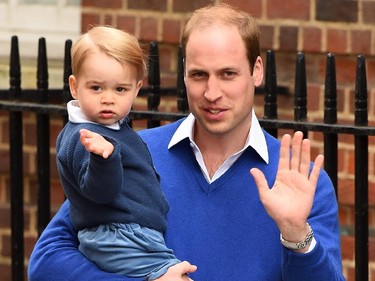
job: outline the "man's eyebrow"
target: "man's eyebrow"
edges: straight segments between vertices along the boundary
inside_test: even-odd
[[[192,69],[188,69],[187,73],[200,72],[204,72],[206,71],[200,68],[190,68]]]

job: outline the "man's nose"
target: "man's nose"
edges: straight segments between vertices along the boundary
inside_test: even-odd
[[[210,76],[207,81],[204,97],[208,100],[212,102],[218,99],[222,96],[222,93],[219,86],[219,82],[217,78],[213,76]]]

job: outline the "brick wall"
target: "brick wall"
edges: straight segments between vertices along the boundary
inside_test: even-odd
[[[370,123],[374,126],[374,121],[375,67],[375,1],[313,0],[228,0],[227,2],[251,13],[258,21],[262,30],[261,46],[263,51],[273,49],[276,53],[278,84],[289,88],[291,95],[278,97],[279,111],[280,118],[293,119],[293,103],[295,60],[297,51],[303,51],[306,55],[306,61],[308,85],[308,120],[313,121],[321,121],[323,117],[323,104],[324,78],[326,54],[331,51],[335,54],[337,67],[338,111],[339,122],[352,124],[354,120],[354,100],[355,66],[358,53],[366,56],[367,70],[369,117]],[[177,47],[183,26],[190,11],[212,2],[207,0],[82,0],[82,32],[86,31],[90,25],[101,24],[113,25],[135,34],[146,45],[151,41],[159,41],[162,86],[176,86]],[[348,281],[354,281],[354,242],[353,235],[354,213],[353,209],[354,199],[354,138],[346,135],[339,135],[339,186],[340,222],[342,226],[342,246],[344,273]],[[0,113],[0,280],[10,281],[10,260],[9,199],[8,182],[9,158],[6,150],[9,143],[7,121],[7,113]],[[24,158],[25,184],[25,217],[26,263],[37,236],[35,225],[36,221],[35,146],[35,116],[25,116],[27,138],[25,138],[26,150]],[[369,158],[369,183],[370,211],[369,222],[371,229],[370,246],[370,280],[375,280],[375,177],[374,137],[370,139]],[[54,151],[52,150],[51,161],[53,177],[51,199],[55,211],[63,200],[63,195],[58,181],[54,164]],[[322,152],[322,136],[316,133],[311,133],[315,153]],[[165,99],[161,103],[161,110],[176,111],[175,100]],[[61,126],[61,120],[54,120],[51,132],[51,142],[53,143]],[[257,96],[255,101],[258,115],[263,116],[263,96]],[[145,100],[138,99],[136,109],[145,109]]]

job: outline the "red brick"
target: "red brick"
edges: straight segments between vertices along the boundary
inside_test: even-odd
[[[33,250],[35,244],[37,240],[37,238],[35,237],[25,237],[24,241],[25,243],[24,242],[25,250],[25,258],[29,258]]]
[[[347,179],[347,180],[340,179],[338,185],[338,200],[340,205],[349,205],[353,206],[354,204],[354,192],[355,188],[354,184],[354,180]]]
[[[181,32],[180,33],[181,27],[181,22],[178,20],[171,20],[167,19],[163,21],[163,42],[168,43],[173,43],[177,44],[180,42]]]
[[[339,219],[340,225],[347,226],[354,225],[355,221],[354,220],[354,207],[350,206],[339,205]]]
[[[369,209],[369,226],[374,227],[375,230],[375,206],[370,206]],[[374,190],[375,188],[374,183],[375,185],[375,183],[371,182],[370,183],[370,188],[369,192],[371,193],[375,192]]]
[[[6,123],[5,121],[1,127],[2,128],[1,135],[2,133],[1,139],[1,143],[9,143],[9,125],[8,120]]]
[[[257,18],[261,17],[262,13],[262,0],[249,0],[245,1],[241,0],[229,0],[225,2],[251,14],[252,16]]]
[[[141,18],[140,30],[140,34],[139,39],[145,41],[156,41],[157,39],[157,29],[158,23],[156,19],[151,17]]]
[[[100,19],[99,15],[95,14],[92,14],[83,12],[82,14],[81,23],[81,32],[84,33],[88,31],[92,26],[100,24]]]
[[[354,237],[352,236],[341,236],[341,240],[342,258],[344,260],[352,260],[354,256]]]
[[[351,52],[354,54],[358,54],[369,55],[371,54],[371,50],[372,34],[370,30],[352,30],[351,33]]]
[[[347,86],[351,86],[349,87],[353,88],[355,82],[356,70],[356,58],[354,57],[348,57],[336,56],[336,77],[338,85]]]
[[[373,59],[366,59],[366,65],[367,79],[368,85],[375,85],[375,60]]]
[[[338,149],[338,173],[346,172],[344,171],[345,167],[344,165],[346,161],[345,158],[345,154],[346,156],[345,150],[342,149]]]
[[[197,9],[205,6],[212,3],[212,1],[208,0],[188,0],[190,1],[182,0],[173,0],[173,12],[182,13],[186,13],[191,12]]]
[[[50,143],[51,147],[55,148],[56,144],[56,140],[58,135],[62,129],[63,128],[63,124],[62,120],[57,120],[51,120],[50,127]]]
[[[144,10],[159,11],[166,11],[167,9],[167,1],[165,0],[128,0],[128,9]]]
[[[2,245],[1,256],[6,257],[11,257],[11,239],[10,234],[2,234]]]
[[[2,228],[6,228],[10,227],[10,205],[8,204],[0,204],[0,227]]]
[[[56,154],[55,152],[51,152],[50,155],[50,173],[52,177],[58,177],[58,174],[56,162]]]
[[[321,102],[322,97],[321,96],[321,87],[318,85],[312,85],[308,87],[307,92],[307,100],[308,110],[309,112],[314,111],[319,111],[319,110],[324,102]]]
[[[370,181],[369,180],[368,194],[368,198],[369,206],[370,208],[374,208],[375,206],[375,183]]]
[[[310,27],[306,27],[304,28],[303,29],[303,46],[302,48],[304,52],[320,52],[322,47],[321,45],[322,33],[320,28]]]
[[[328,52],[332,52],[336,54],[343,54],[347,52],[347,30],[329,29],[327,32],[327,50]]]
[[[338,114],[342,113],[344,110],[345,100],[341,97],[344,97],[344,93],[343,90],[339,89],[337,89],[337,110]]]
[[[347,270],[348,272],[346,277],[346,281],[356,281],[355,278],[355,271],[354,267],[348,267]]]
[[[9,166],[10,160],[9,150],[6,150],[0,149],[0,171],[1,173],[5,173],[9,172],[10,168]]]
[[[347,151],[348,158],[347,169],[346,173],[350,175],[354,175],[355,173],[355,155],[354,150],[351,150]],[[353,183],[354,185],[354,180]]]
[[[59,206],[64,202],[65,198],[64,190],[63,189],[61,184],[59,180],[55,180],[51,182],[51,191],[50,195],[51,199],[51,205],[55,206]]]
[[[36,179],[31,179],[28,184],[29,194],[29,204],[31,205],[35,205],[37,204],[38,196],[39,191],[38,193],[37,183]]]
[[[279,36],[280,44],[280,50],[285,51],[297,51],[298,43],[298,28],[294,26],[282,26],[280,29],[280,38]]]
[[[368,249],[369,253],[369,260],[370,262],[374,262],[375,260],[375,238],[373,237],[369,237],[369,245]]]
[[[328,0],[315,0],[316,4],[316,19],[320,21],[342,22],[346,23],[351,22],[357,22],[358,18],[358,1],[352,1],[332,0],[326,1]]]
[[[136,20],[134,16],[130,16],[120,15],[117,18],[117,28],[124,30],[132,34],[135,34],[135,30]]]
[[[274,27],[272,26],[266,26],[260,25],[261,38],[260,39],[260,45],[262,50],[269,50],[273,49],[274,31]]]
[[[169,46],[164,45],[160,45],[159,48],[159,52],[160,56],[159,60],[160,68],[161,72],[166,73],[170,73],[173,72],[174,74],[177,66],[177,48]]]
[[[11,267],[7,264],[0,264],[0,280],[5,281],[9,281],[13,280],[11,278]]]
[[[375,19],[374,15],[375,7],[375,3],[373,0],[369,0],[367,1],[363,1],[363,7],[362,11],[363,15],[363,22],[367,24],[375,24]]]
[[[81,2],[81,6],[84,7],[93,7],[100,8],[113,9],[117,9],[122,8],[122,0],[108,0],[104,1],[100,0],[82,0]]]
[[[290,0],[286,1],[274,0],[267,0],[267,17],[272,18],[298,19],[301,20],[308,20],[310,16],[310,1],[304,0]]]

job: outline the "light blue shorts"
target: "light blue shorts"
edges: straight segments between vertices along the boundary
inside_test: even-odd
[[[83,254],[103,270],[124,275],[128,277],[139,278],[144,278],[148,280],[156,279],[164,274],[170,266],[174,265],[180,262],[174,255],[172,250],[166,247],[162,233],[133,223],[128,224],[112,223],[111,224],[90,228],[79,231],[78,236],[80,242],[79,249]]]

